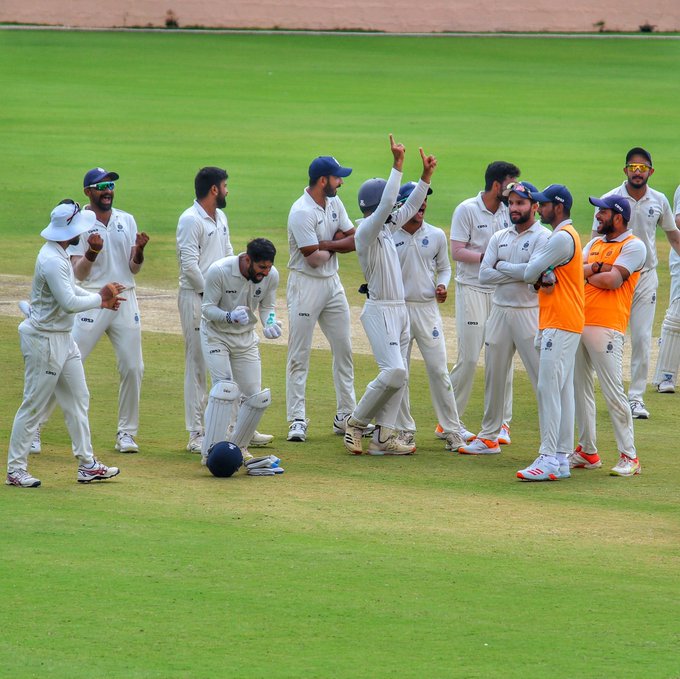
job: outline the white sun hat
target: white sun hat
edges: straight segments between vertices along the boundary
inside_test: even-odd
[[[84,232],[89,230],[94,224],[96,217],[95,212],[88,210],[81,211],[80,205],[77,203],[63,203],[56,206],[51,213],[51,220],[47,227],[41,232],[41,236],[47,240],[59,242],[64,241],[69,241]]]

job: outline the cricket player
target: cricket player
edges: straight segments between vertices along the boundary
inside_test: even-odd
[[[551,232],[536,219],[538,201],[562,201],[571,209],[571,198],[563,187],[553,184],[541,195],[530,182],[524,181],[520,184],[531,192],[531,198],[526,192],[511,191],[508,196],[509,215],[512,225],[493,234],[490,239],[479,272],[480,283],[494,286],[491,311],[486,328],[485,393],[483,418],[480,432],[476,438],[458,450],[463,454],[482,455],[500,453],[499,438],[501,432],[506,401],[505,391],[508,371],[512,369],[512,363],[515,352],[519,353],[535,392],[537,387],[539,367],[539,355],[533,343],[538,329],[538,297],[535,289],[524,281],[524,275],[531,256],[544,245]]]
[[[635,290],[630,318],[631,354],[631,378],[628,396],[633,419],[648,419],[649,413],[643,401],[647,382],[652,330],[656,305],[658,283],[657,268],[658,261],[655,242],[657,225],[661,227],[674,251],[680,255],[680,231],[676,226],[671,208],[666,196],[648,186],[648,182],[654,171],[650,153],[642,147],[634,147],[627,152],[624,170],[626,181],[603,196],[621,195],[630,203],[631,213],[629,228],[646,245],[647,257]],[[598,223],[595,217],[593,224],[593,238],[598,236],[597,229]]]
[[[659,393],[674,393],[677,379],[678,366],[680,362],[680,255],[672,248],[669,257],[669,265],[671,281],[670,302],[662,325],[659,351],[654,379],[654,383]],[[676,224],[680,229],[680,185],[675,191],[673,209]]]
[[[179,265],[179,283],[178,306],[185,347],[184,406],[186,428],[189,434],[189,441],[186,447],[189,452],[200,453],[203,441],[204,427],[203,418],[208,396],[207,368],[202,349],[200,335],[201,307],[205,284],[205,276],[210,266],[219,259],[233,254],[227,217],[222,209],[226,207],[228,174],[225,169],[210,166],[199,169],[194,181],[196,197],[193,204],[180,215],[176,233],[177,253]]]
[[[459,414],[464,415],[472,390],[476,368],[484,343],[486,326],[491,309],[493,286],[482,284],[479,280],[479,267],[492,234],[510,225],[508,210],[503,201],[503,193],[509,183],[517,180],[521,173],[519,167],[504,161],[495,161],[486,168],[484,190],[477,195],[462,202],[454,211],[451,224],[450,245],[452,259],[456,262],[455,311],[458,342],[458,352],[456,363],[451,371],[451,378]],[[508,444],[510,440],[508,425],[512,412],[512,370],[507,374],[506,403],[504,418],[503,440]],[[461,432],[466,441],[474,438],[474,434],[463,427]],[[436,433],[440,434],[438,425]]]
[[[412,346],[416,341],[425,363],[434,409],[445,436],[447,450],[456,450],[464,443],[460,434],[460,424],[449,374],[443,325],[438,305],[446,301],[448,287],[451,277],[451,267],[448,257],[448,247],[446,235],[443,230],[426,222],[424,218],[427,207],[427,198],[433,191],[428,188],[425,199],[416,213],[404,224],[394,231],[393,237],[401,268],[410,335],[407,352],[407,367],[409,371]],[[406,443],[414,442],[416,426],[410,412],[409,391],[407,382],[400,405],[397,428],[406,434]],[[398,204],[402,206],[417,187],[416,182],[408,182],[399,189]]]
[[[355,238],[356,248],[362,270],[367,281],[368,297],[362,312],[361,320],[380,370],[375,379],[369,383],[363,396],[347,421],[344,443],[349,452],[357,455],[363,453],[361,438],[366,427],[374,419],[376,424],[367,452],[371,455],[403,455],[415,452],[415,446],[397,439],[396,424],[399,407],[408,376],[407,353],[410,338],[408,314],[405,303],[401,267],[389,222],[398,196],[405,151],[404,145],[396,143],[390,134],[390,146],[394,161],[389,180],[373,179],[364,182],[359,192],[359,206],[364,216],[358,223]],[[436,163],[434,156],[426,156],[420,148],[423,165],[421,180],[399,211],[396,219],[407,223],[423,204]]]
[[[338,272],[338,254],[354,251],[354,227],[337,192],[353,169],[341,166],[333,156],[319,156],[309,166],[309,185],[291,208],[288,219],[289,273],[286,296],[290,327],[289,332],[286,377],[287,418],[289,423],[288,441],[305,442],[308,424],[305,405],[305,393],[314,327],[318,324],[330,344],[332,356],[332,368],[336,397],[336,413],[333,426],[336,433],[344,434],[346,419],[355,407],[354,374],[351,341],[351,323],[349,306]]]
[[[519,479],[529,481],[551,481],[570,476],[568,456],[573,452],[574,424],[574,388],[573,383],[574,361],[584,323],[584,291],[582,250],[579,235],[573,226],[568,205],[573,205],[572,196],[566,187],[562,186],[562,200],[539,202],[539,212],[543,223],[552,226],[553,232],[542,247],[534,252],[525,269],[524,281],[539,287],[539,332],[536,343],[540,345],[539,371],[537,387],[537,394],[541,443],[538,456],[534,462],[516,473]],[[506,190],[534,199],[532,190],[522,183],[509,184]]]
[[[585,324],[576,358],[574,385],[576,395],[576,420],[578,424],[579,445],[569,458],[571,468],[598,469],[602,463],[597,452],[596,441],[596,408],[595,404],[593,370],[597,375],[613,427],[620,458],[610,473],[619,476],[635,476],[641,469],[634,442],[633,418],[624,389],[622,371],[624,336],[629,317],[635,288],[646,259],[647,252],[645,244],[627,229],[632,209],[624,196],[610,195],[603,199],[589,198],[590,203],[597,207],[597,216],[599,237],[591,241],[584,247],[585,307]]]
[[[79,349],[71,332],[75,314],[85,312],[93,308],[103,308],[115,313],[124,299],[118,296],[125,288],[120,283],[108,283],[96,292],[89,292],[77,286],[67,252],[68,247],[79,243],[79,236],[95,226],[94,211],[81,211],[79,204],[67,198],[52,211],[50,223],[40,234],[46,241],[37,256],[31,294],[29,317],[20,324],[19,331],[25,374],[23,401],[14,419],[9,446],[6,484],[24,488],[41,486],[41,481],[30,474],[27,469],[31,442],[40,423],[40,417],[55,394],[63,410],[72,445],[73,454],[79,461],[77,480],[84,483],[111,478],[119,474],[119,468],[109,467],[94,459],[88,419],[89,395]]]
[[[202,307],[201,334],[202,347],[213,385],[224,382],[231,382],[236,384],[244,401],[241,407],[247,411],[261,393],[261,360],[258,346],[259,338],[254,329],[259,318],[263,326],[263,334],[268,339],[276,339],[282,335],[281,324],[276,318],[275,305],[279,274],[274,265],[276,250],[270,240],[257,238],[248,243],[245,253],[220,259],[213,263],[206,273]],[[237,443],[246,457],[249,439]],[[205,461],[211,441],[201,452]],[[209,424],[206,420],[206,429],[210,431]]]

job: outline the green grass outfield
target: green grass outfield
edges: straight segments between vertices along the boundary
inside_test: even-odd
[[[55,416],[44,434],[44,454],[29,461],[44,486],[35,491],[4,488],[0,493],[0,677],[648,677],[680,677],[678,459],[675,444],[677,397],[647,394],[652,420],[635,423],[643,474],[635,479],[609,478],[605,471],[584,472],[557,484],[521,484],[514,471],[534,457],[538,442],[535,401],[524,373],[517,375],[513,442],[497,460],[450,456],[430,435],[433,420],[422,363],[414,368],[412,401],[419,430],[419,453],[410,459],[349,457],[329,428],[334,409],[328,352],[315,352],[308,390],[310,436],[306,445],[285,444],[284,349],[263,344],[265,382],[275,398],[261,429],[273,433],[287,473],[279,478],[212,479],[186,451],[182,419],[182,350],[180,337],[146,333],[140,456],[114,453],[116,372],[106,341],[87,360],[94,445],[103,460],[124,470],[114,482],[78,486],[64,426]],[[279,267],[285,275],[287,210],[304,188],[307,164],[317,154],[332,153],[355,170],[340,193],[354,217],[356,192],[363,179],[389,171],[388,131],[408,145],[408,177],[418,176],[418,144],[440,158],[427,218],[447,229],[454,204],[478,191],[487,162],[502,158],[519,163],[525,178],[539,185],[564,181],[576,195],[575,221],[585,235],[592,215],[586,195],[602,193],[621,181],[625,150],[637,144],[650,148],[658,171],[652,185],[671,196],[680,178],[677,132],[679,46],[677,42],[610,40],[68,33],[0,31],[0,146],[3,150],[0,196],[1,273],[30,277],[48,212],[62,197],[79,195],[84,170],[99,164],[121,173],[115,204],[131,212],[152,237],[140,285],[175,286],[174,232],[178,215],[191,202],[193,175],[202,164],[223,165],[230,171],[228,216],[237,248],[256,235],[268,235],[281,250]],[[5,376],[0,433],[6,443],[23,384],[15,318],[0,315],[0,369]],[[606,466],[615,463],[610,422],[601,406],[600,443]],[[354,304],[360,276],[355,257],[342,257],[343,278]],[[371,358],[356,357],[358,394],[376,372]],[[467,417],[473,429],[481,419],[481,371]],[[661,244],[661,285],[657,328],[667,297],[666,245]]]

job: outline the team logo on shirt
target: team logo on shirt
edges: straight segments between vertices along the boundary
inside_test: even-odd
[[[479,224],[475,227],[478,229],[484,229],[488,228],[488,225],[484,224]]]
[[[234,290],[225,290],[225,294],[237,294],[238,291]]]
[[[258,287],[255,291],[254,295],[257,297],[258,296],[260,296],[262,291],[261,288]]]
[[[221,349],[217,348],[213,349],[212,348],[209,352],[209,354],[216,354],[221,353]]]
[[[611,341],[607,343],[606,352],[608,354],[610,354],[613,352],[614,346],[613,348],[613,344]]]
[[[395,243],[395,247],[399,247],[405,244],[404,240],[399,242]]]
[[[523,244],[522,249],[524,251],[528,250],[530,243],[531,242],[527,241]]]
[[[552,351],[552,348],[553,344],[552,339],[548,339],[543,348],[544,350],[548,351]]]
[[[509,226],[508,222],[506,221],[504,221],[504,228],[508,228]]]
[[[654,211],[653,207],[650,207],[649,210],[648,214],[651,218],[654,215]]]
[[[607,257],[612,255],[613,251],[611,248],[604,253],[604,257]]]
[[[337,220],[337,214],[336,212],[332,212],[332,218],[333,220]]]
[[[656,302],[656,293],[653,293],[651,301],[652,304],[655,304]]]
[[[421,243],[422,247],[427,247],[429,244],[429,239],[426,237],[424,237]]]
[[[123,232],[124,228],[122,224],[121,223],[117,223],[116,228],[117,226],[117,230],[120,234],[120,232]]]
[[[433,339],[435,339],[439,337],[440,333],[437,327],[436,326],[433,328],[432,335]]]
[[[138,313],[135,313],[134,317],[134,321],[135,323],[139,323],[140,321],[140,317]]]

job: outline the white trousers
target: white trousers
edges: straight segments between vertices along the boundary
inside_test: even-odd
[[[545,328],[537,337],[537,344],[540,340],[540,353],[537,392],[540,431],[541,437],[540,454],[555,456],[557,452],[568,454],[574,450],[574,427],[575,415],[574,392],[574,362],[580,339],[580,334],[552,328]]]
[[[20,344],[24,362],[25,379],[22,404],[16,414],[11,433],[8,454],[8,473],[22,469],[26,470],[31,443],[39,426],[41,414],[45,411],[52,396],[55,395],[63,411],[67,428],[72,441],[73,454],[82,464],[92,464],[93,455],[88,417],[89,395],[79,349],[70,333],[41,333],[32,328],[27,320],[19,326]]]
[[[394,302],[379,302],[368,299],[360,317],[380,372],[368,385],[364,394],[353,413],[355,419],[366,424],[374,420],[376,425],[390,429],[395,429],[399,407],[408,378],[407,354],[410,337],[408,314],[404,303]]]
[[[485,292],[457,282],[455,302],[456,310],[456,327],[458,339],[458,353],[455,365],[451,371],[450,376],[455,396],[458,412],[461,416],[465,411],[471,395],[476,369],[485,339],[486,328],[492,305],[492,292]],[[509,423],[512,416],[512,380],[513,372],[511,367],[507,374],[506,401],[504,412],[504,422]]]
[[[337,414],[347,414],[352,412],[355,406],[354,375],[351,341],[351,329],[350,312],[344,289],[337,274],[327,278],[316,278],[290,270],[287,286],[287,306],[289,318],[288,347],[286,375],[287,420],[306,419],[305,392],[314,329],[317,322],[329,343],[332,356],[332,372],[336,395]]]
[[[202,296],[193,290],[180,288],[178,295],[178,306],[185,347],[184,396],[184,406],[185,426],[187,431],[204,431],[203,417],[208,397],[208,390],[207,367],[202,350],[200,333],[201,311]]]
[[[636,458],[632,415],[623,385],[623,357],[624,335],[612,329],[596,326],[585,326],[581,338],[576,357],[574,377],[574,389],[577,396],[575,404],[579,438],[579,443],[587,454],[597,453],[596,438],[596,408],[593,370],[597,375],[613,427],[619,453]]]
[[[246,398],[261,391],[261,360],[259,350],[259,338],[253,330],[243,333],[206,333],[203,328],[200,333],[205,360],[209,370],[211,379],[213,384],[226,380],[235,381],[241,392],[242,397]]]
[[[642,400],[646,388],[648,376],[652,331],[657,298],[658,278],[656,269],[652,269],[641,274],[634,292],[629,323],[629,328],[631,340],[631,379],[628,392],[628,400]]]
[[[141,320],[135,290],[130,288],[123,295],[126,299],[117,311],[105,309],[93,309],[76,314],[73,331],[73,336],[84,362],[104,334],[108,336],[115,351],[120,379],[118,406],[118,430],[133,435],[137,435],[139,424],[139,406],[142,380],[144,369],[142,354]]]
[[[484,413],[479,436],[491,440],[498,438],[503,424],[505,407],[507,403],[506,392],[508,371],[512,371],[514,353],[518,352],[524,365],[535,393],[537,388],[539,368],[539,353],[535,345],[535,339],[538,327],[538,307],[510,307],[494,305],[487,323],[486,342]]]
[[[409,320],[410,338],[407,351],[407,366],[410,374],[411,351],[415,340],[424,360],[429,382],[430,392],[434,409],[439,422],[445,433],[460,431],[460,423],[448,369],[446,347],[442,321],[437,302],[433,301],[421,303],[406,302]],[[401,401],[397,421],[397,428],[416,432],[416,425],[411,415],[409,387],[407,382]]]

